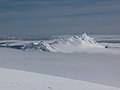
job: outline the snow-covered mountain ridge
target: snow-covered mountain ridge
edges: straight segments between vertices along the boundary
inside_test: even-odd
[[[37,43],[29,43],[23,46],[22,49],[25,50],[38,50],[43,51],[58,52],[78,52],[82,49],[93,48],[105,48],[105,47],[99,44],[92,38],[86,35],[86,33],[84,34],[80,37],[78,36],[74,36],[67,38],[61,38],[57,39],[52,42],[40,41]]]

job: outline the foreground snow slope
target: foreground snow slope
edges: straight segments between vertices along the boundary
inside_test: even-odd
[[[87,82],[76,80],[69,79],[63,78],[47,75],[40,74],[36,73],[27,72],[15,70],[10,69],[6,69],[0,68],[0,90],[120,90],[120,88],[116,88],[108,86],[101,85]]]
[[[11,49],[0,48],[0,67],[5,68],[21,70],[26,71],[35,72],[43,74],[58,76],[68,78],[85,81],[101,84],[109,86],[118,87],[120,88],[120,52],[119,50],[115,51],[111,49],[109,52],[97,53],[84,52],[80,53],[57,53],[47,52],[49,53],[36,51],[33,52],[23,51]],[[99,52],[98,50],[97,52]]]

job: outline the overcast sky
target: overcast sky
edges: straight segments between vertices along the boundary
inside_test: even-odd
[[[85,32],[91,34],[120,34],[120,0],[0,0],[0,34],[15,35],[41,35],[47,35],[66,34],[80,34]]]

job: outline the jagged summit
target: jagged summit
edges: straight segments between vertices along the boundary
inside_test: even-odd
[[[90,37],[85,33],[83,34],[82,35],[81,39],[88,42],[95,44],[97,44],[97,43],[94,39]]]

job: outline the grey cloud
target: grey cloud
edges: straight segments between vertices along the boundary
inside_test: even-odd
[[[120,1],[118,0],[73,0],[46,0],[1,0],[0,3],[0,34],[12,34],[16,35],[21,34],[19,35],[28,34],[39,34],[39,33],[44,35],[53,34],[76,34],[84,32],[89,33],[106,33],[111,34],[115,33],[116,34],[120,34],[119,26],[120,20]]]

